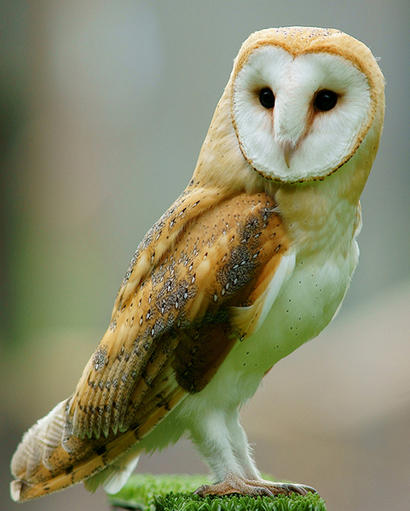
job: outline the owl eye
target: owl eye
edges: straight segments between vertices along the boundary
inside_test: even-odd
[[[315,97],[314,101],[314,105],[318,110],[323,111],[328,111],[334,108],[336,104],[338,99],[338,95],[334,92],[330,90],[325,89],[318,91]]]
[[[273,108],[275,103],[275,97],[271,89],[266,87],[260,90],[259,95],[259,100],[261,104],[264,108],[269,109]]]

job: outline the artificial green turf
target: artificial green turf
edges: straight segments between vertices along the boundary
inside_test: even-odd
[[[202,498],[192,493],[198,487],[209,482],[204,475],[133,475],[120,492],[113,496],[109,496],[110,504],[117,509],[131,509],[141,511],[326,511],[325,502],[316,494],[309,494],[305,496],[298,495],[270,497],[265,496],[259,497],[240,496],[236,495],[220,497],[210,497]]]

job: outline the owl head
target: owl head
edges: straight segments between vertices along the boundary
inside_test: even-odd
[[[249,167],[268,180],[286,183],[295,183],[322,180],[339,169],[355,155],[372,127],[376,125],[380,135],[384,109],[384,79],[373,55],[363,43],[337,30],[303,27],[265,29],[252,34],[243,44],[235,60],[233,70],[211,126],[211,145],[215,145],[215,138],[236,146]],[[228,150],[218,147],[219,152]]]

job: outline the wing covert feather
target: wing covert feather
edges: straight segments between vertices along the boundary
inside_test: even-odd
[[[251,195],[246,194],[215,200],[215,192],[211,192],[212,200],[201,200],[196,190],[192,196],[188,193],[159,222],[163,224],[176,214],[180,224],[178,232],[165,249],[163,226],[159,238],[147,235],[150,240],[131,264],[116,302],[110,326],[87,365],[69,405],[67,435],[85,436],[97,438],[141,427],[144,432],[156,414],[155,409],[170,409],[169,401],[176,395],[182,397],[190,392],[198,392],[207,384],[238,338],[247,335],[246,322],[242,321],[240,329],[236,327],[232,312],[233,308],[251,306],[266,289],[265,278],[271,277],[282,256],[288,249],[287,237],[272,198],[263,193]],[[202,208],[196,216],[187,214],[199,199]],[[146,251],[154,257],[148,270]],[[155,226],[150,232],[159,232]]]

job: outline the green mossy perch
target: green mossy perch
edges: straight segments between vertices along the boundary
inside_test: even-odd
[[[115,495],[108,497],[113,509],[126,509],[140,511],[326,511],[325,503],[320,496],[313,494],[302,496],[298,495],[271,497],[255,497],[238,496],[212,497],[202,498],[192,493],[198,486],[210,482],[202,475],[163,475],[159,476],[149,475],[133,475],[122,490]]]

